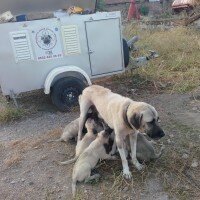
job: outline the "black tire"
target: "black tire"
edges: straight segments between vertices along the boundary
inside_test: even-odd
[[[126,40],[124,38],[123,40],[123,47],[124,57],[124,61],[125,67],[127,67],[129,63],[129,48]]]
[[[81,93],[82,93],[83,89],[87,86],[85,82],[75,77],[64,77],[66,78],[59,79],[53,86],[51,92],[51,98],[53,103],[60,111],[65,112],[69,111],[71,107],[78,105],[78,98]]]

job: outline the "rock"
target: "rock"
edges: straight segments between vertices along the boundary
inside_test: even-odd
[[[29,185],[33,185],[35,183],[33,182],[29,182]]]
[[[198,163],[199,164],[197,159],[195,157],[192,162],[191,167],[195,168],[198,167]]]
[[[161,82],[159,82],[160,87],[162,88],[166,88],[167,86],[168,85]]]
[[[170,138],[174,138],[174,134],[170,134],[169,136]]]
[[[25,179],[23,178],[22,177],[21,182],[25,182]]]
[[[13,180],[14,181],[9,182],[12,184],[15,184],[17,182]]]
[[[87,192],[87,190],[84,190],[85,195]]]
[[[136,89],[131,89],[131,92],[134,93],[138,90]]]
[[[193,107],[192,110],[194,111],[198,110],[198,107]]]
[[[123,192],[127,192],[129,189],[127,186],[123,189]]]
[[[189,155],[185,153],[182,155],[182,158],[187,159],[189,158]]]
[[[193,148],[194,147],[194,143],[192,142],[189,143],[189,148]]]
[[[169,138],[167,141],[170,145],[171,141]]]

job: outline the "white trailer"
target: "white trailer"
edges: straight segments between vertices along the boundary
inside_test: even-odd
[[[65,110],[70,106],[76,103],[79,95],[86,86],[91,84],[91,80],[100,77],[123,72],[125,69],[125,60],[127,65],[129,56],[128,47],[126,41],[122,39],[121,28],[121,19],[120,12],[101,12],[87,15],[76,15],[66,16],[59,18],[54,18],[30,21],[6,23],[0,25],[0,79],[0,83],[3,95],[11,95],[43,88],[45,94],[50,94],[53,102],[60,110]],[[126,50],[126,57],[124,61],[124,53]]]

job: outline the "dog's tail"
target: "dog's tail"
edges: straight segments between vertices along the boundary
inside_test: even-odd
[[[61,138],[54,140],[48,140],[47,143],[56,142],[60,142],[65,141]]]
[[[75,197],[76,191],[76,181],[74,180],[72,180],[72,191],[73,199]]]
[[[77,160],[77,157],[75,157],[71,159],[63,162],[59,162],[60,165],[67,165],[73,163]]]

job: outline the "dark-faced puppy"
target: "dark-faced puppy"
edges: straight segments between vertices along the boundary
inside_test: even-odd
[[[160,152],[158,153],[156,153],[153,145],[153,141],[149,141],[144,134],[140,133],[138,133],[137,140],[137,149],[136,153],[137,159],[141,162],[139,163],[148,162],[150,161],[158,158],[162,155],[164,148],[164,146],[162,146]],[[130,146],[129,139],[127,136],[126,140],[127,150],[128,150],[127,154],[132,151]]]
[[[115,159],[115,157],[110,155],[111,154],[107,154],[106,151],[105,145],[108,144],[109,140],[109,137],[111,133],[111,130],[108,129],[99,133],[98,133],[97,137],[83,152],[79,157],[76,162],[73,169],[72,180],[72,190],[73,196],[75,196],[76,190],[76,185],[77,181],[80,182],[86,180],[86,181],[91,180],[96,177],[96,175],[92,176],[91,175],[91,171],[96,165],[100,159]]]

